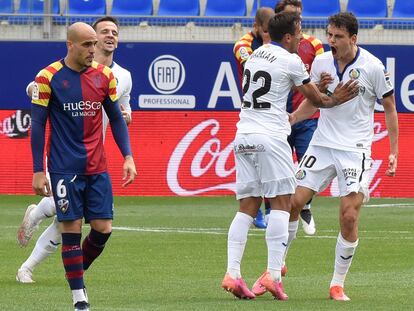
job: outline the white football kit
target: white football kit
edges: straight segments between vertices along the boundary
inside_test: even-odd
[[[328,91],[332,93],[340,81],[344,83],[351,79],[359,81],[359,95],[343,104],[332,108],[320,109],[320,116],[317,127],[305,155],[299,165],[296,175],[299,185],[320,192],[326,188],[335,176],[338,176],[340,196],[345,196],[353,192],[363,192],[365,200],[369,200],[369,170],[372,164],[371,153],[371,147],[373,138],[374,108],[376,100],[393,94],[393,87],[390,81],[389,76],[380,60],[364,49],[359,47],[353,61],[346,66],[342,74],[339,71],[337,63],[330,51],[317,56],[314,61],[311,72],[311,80],[319,84],[321,74],[326,71],[334,78],[334,82],[328,86]]]
[[[113,62],[113,63],[110,67],[112,71],[117,82],[117,87],[118,104],[124,108],[129,114],[131,120],[130,94],[132,89],[132,80],[130,72],[126,69],[117,64],[118,63]],[[103,124],[104,138],[105,140],[105,135],[109,120],[104,110],[103,117]]]
[[[300,86],[311,81],[303,63],[298,55],[290,53],[274,43],[264,45],[254,51],[245,64],[243,82],[243,90],[244,96],[234,144],[236,164],[236,195],[237,199],[262,196],[269,198],[281,195],[294,193],[296,185],[291,149],[286,139],[291,130],[286,105],[288,95],[293,85]]]

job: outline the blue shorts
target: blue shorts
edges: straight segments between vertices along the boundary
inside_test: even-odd
[[[304,154],[305,154],[314,132],[317,129],[318,119],[308,119],[297,123],[292,126],[292,130],[290,136],[288,137],[288,141],[291,147],[296,153],[296,156],[299,162]]]
[[[57,217],[60,222],[80,219],[85,218],[86,223],[94,219],[113,219],[113,198],[111,180],[107,172],[99,174],[91,175],[58,174],[50,173],[52,190],[56,207]]]

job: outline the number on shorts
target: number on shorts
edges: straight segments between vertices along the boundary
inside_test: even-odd
[[[261,77],[263,80],[263,86],[259,88],[252,93],[253,105],[253,109],[270,109],[272,103],[266,102],[258,102],[257,99],[262,96],[268,93],[270,89],[271,85],[271,80],[272,80],[271,76],[268,72],[264,71],[257,71],[253,77],[253,82],[257,82]],[[244,80],[245,82],[243,86],[243,94],[246,94],[250,86],[251,78],[251,73],[249,69],[244,70]],[[242,107],[243,108],[250,108],[252,103],[244,101]]]
[[[67,194],[66,186],[63,184],[64,180],[65,179],[60,179],[57,184],[56,193],[56,195],[60,198],[65,198]]]
[[[316,157],[312,155],[308,156],[309,155],[305,155],[302,159],[299,164],[299,167],[301,167],[303,166],[307,168],[311,168],[315,163],[316,161]]]

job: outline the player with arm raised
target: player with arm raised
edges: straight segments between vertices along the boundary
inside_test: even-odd
[[[300,162],[307,148],[318,123],[319,112],[318,111],[307,119],[293,125],[291,133],[288,138],[288,141],[293,151],[296,155],[297,161]],[[298,54],[305,65],[308,72],[310,72],[314,60],[316,56],[322,54],[324,51],[323,46],[321,41],[315,37],[308,35],[304,33],[298,48]],[[312,235],[316,233],[316,228],[314,218],[311,212],[311,202],[309,202],[300,213],[300,217],[305,234]],[[275,13],[284,12],[296,12],[301,15],[303,8],[302,1],[298,0],[280,0],[275,7]],[[299,91],[293,90],[288,96],[287,111],[291,113],[296,110],[300,104],[304,99],[304,97]],[[291,221],[289,231],[298,230],[290,227],[298,225],[298,222],[292,222]],[[331,82],[330,76],[326,76],[327,82]],[[284,271],[286,272],[286,266],[284,266]]]
[[[117,81],[117,90],[118,100],[124,119],[128,125],[131,121],[130,94],[132,86],[132,81],[130,72],[117,64],[113,60],[114,52],[118,45],[119,27],[117,20],[109,15],[98,19],[94,22],[93,27],[97,33],[97,37],[98,41],[96,47],[95,60],[99,63],[110,67]],[[32,276],[35,267],[56,251],[61,241],[61,236],[57,219],[55,217],[52,223],[40,236],[32,252],[18,270],[16,276],[16,280],[22,283],[34,283]],[[56,209],[52,196],[42,198],[38,205],[31,205],[27,208],[24,219],[18,232],[18,241],[21,246],[25,247],[40,223],[44,219],[56,215]],[[104,140],[106,130],[108,123],[108,118],[105,112],[103,114],[103,125]],[[28,86],[27,92],[31,94],[33,83]]]
[[[394,92],[389,75],[381,61],[369,52],[357,45],[358,22],[353,14],[347,12],[329,16],[327,32],[328,41],[331,51],[326,52],[315,59],[312,69],[312,80],[318,84],[323,73],[328,73],[335,79],[328,87],[328,92],[332,92],[337,84],[354,80],[359,82],[358,96],[343,105],[329,109],[322,109],[317,129],[314,134],[309,147],[296,172],[298,186],[292,200],[291,220],[298,220],[299,212],[307,201],[316,193],[323,191],[336,176],[338,180],[340,196],[339,218],[340,230],[336,243],[334,272],[330,285],[330,299],[342,301],[351,300],[344,292],[344,282],[358,244],[358,219],[362,203],[369,201],[369,174],[372,162],[371,149],[374,132],[373,128],[375,103],[378,98],[384,107],[390,143],[390,151],[386,176],[394,176],[396,172],[398,152],[398,119],[395,105]],[[291,121],[296,122],[306,118],[316,110],[306,101],[291,115]]]
[[[252,30],[239,39],[235,44],[233,50],[238,70],[238,77],[241,85],[243,81],[243,74],[245,62],[254,51],[265,43],[270,43],[270,38],[268,32],[268,22],[275,14],[272,8],[266,7],[262,7],[257,10]],[[265,229],[267,225],[261,209],[259,208],[256,216],[254,219],[253,224],[258,228]],[[265,199],[265,205],[266,215],[270,213],[270,203]]]
[[[316,86],[312,83],[304,65],[298,55],[294,54],[302,37],[300,16],[296,13],[278,13],[269,21],[269,32],[272,42],[255,50],[246,62],[244,70],[243,89],[244,96],[234,144],[236,171],[236,196],[239,201],[239,211],[234,218],[228,232],[228,253],[227,270],[221,286],[239,298],[252,299],[256,296],[249,290],[241,275],[240,267],[249,229],[260,207],[263,197],[269,199],[271,206],[268,225],[266,229],[266,240],[268,251],[267,271],[262,279],[264,287],[278,300],[288,300],[282,284],[281,270],[288,234],[288,226],[290,210],[290,196],[295,192],[296,182],[290,146],[287,141],[291,128],[286,107],[287,97],[293,84],[316,106],[331,107],[347,101],[355,95],[356,86],[351,83],[338,86],[333,95],[329,97],[319,92]]]

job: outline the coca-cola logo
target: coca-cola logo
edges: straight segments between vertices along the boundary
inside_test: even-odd
[[[221,140],[218,136],[220,125],[219,121],[215,119],[208,119],[200,123],[191,129],[179,142],[172,153],[168,163],[167,172],[167,182],[171,191],[177,195],[184,196],[198,195],[212,191],[221,190],[227,190],[235,193],[236,186],[235,181],[228,182],[229,178],[235,180],[235,166],[226,167],[233,155],[233,142],[230,142],[227,146],[223,146]],[[384,160],[374,160],[370,172],[369,188],[370,193],[375,192],[381,182],[382,178],[376,175]],[[373,141],[377,142],[387,137],[388,133],[382,126],[380,122],[374,122],[374,136]],[[192,183],[205,175],[210,175],[210,182],[213,178],[215,184],[211,185],[194,187],[196,183]],[[334,196],[339,195],[338,182],[336,177],[330,185],[330,194]],[[190,172],[186,174],[187,178],[180,178],[181,173],[188,165]],[[195,145],[200,146],[196,151],[193,150]],[[190,174],[190,181],[187,179]],[[205,161],[206,157],[210,160]]]
[[[28,132],[31,125],[31,121],[30,110],[17,110],[9,116],[0,121],[0,133],[8,137],[13,138],[23,138],[28,136]]]
[[[226,168],[229,158],[233,156],[233,142],[223,147],[220,139],[216,136],[220,129],[220,123],[214,119],[210,119],[200,123],[188,132],[177,145],[169,159],[167,171],[167,182],[171,191],[178,195],[185,196],[196,195],[215,190],[229,190],[235,193],[235,182],[219,182],[230,176],[236,171],[234,165],[230,168]],[[200,178],[210,170],[214,170],[218,183],[210,186],[197,189],[186,189],[183,182],[179,181],[179,173],[184,161],[190,161],[190,174],[192,178]],[[201,147],[197,152],[192,153],[188,152],[193,144],[198,143],[203,139]],[[206,132],[209,135],[201,135]],[[207,157],[207,163],[204,162]]]

